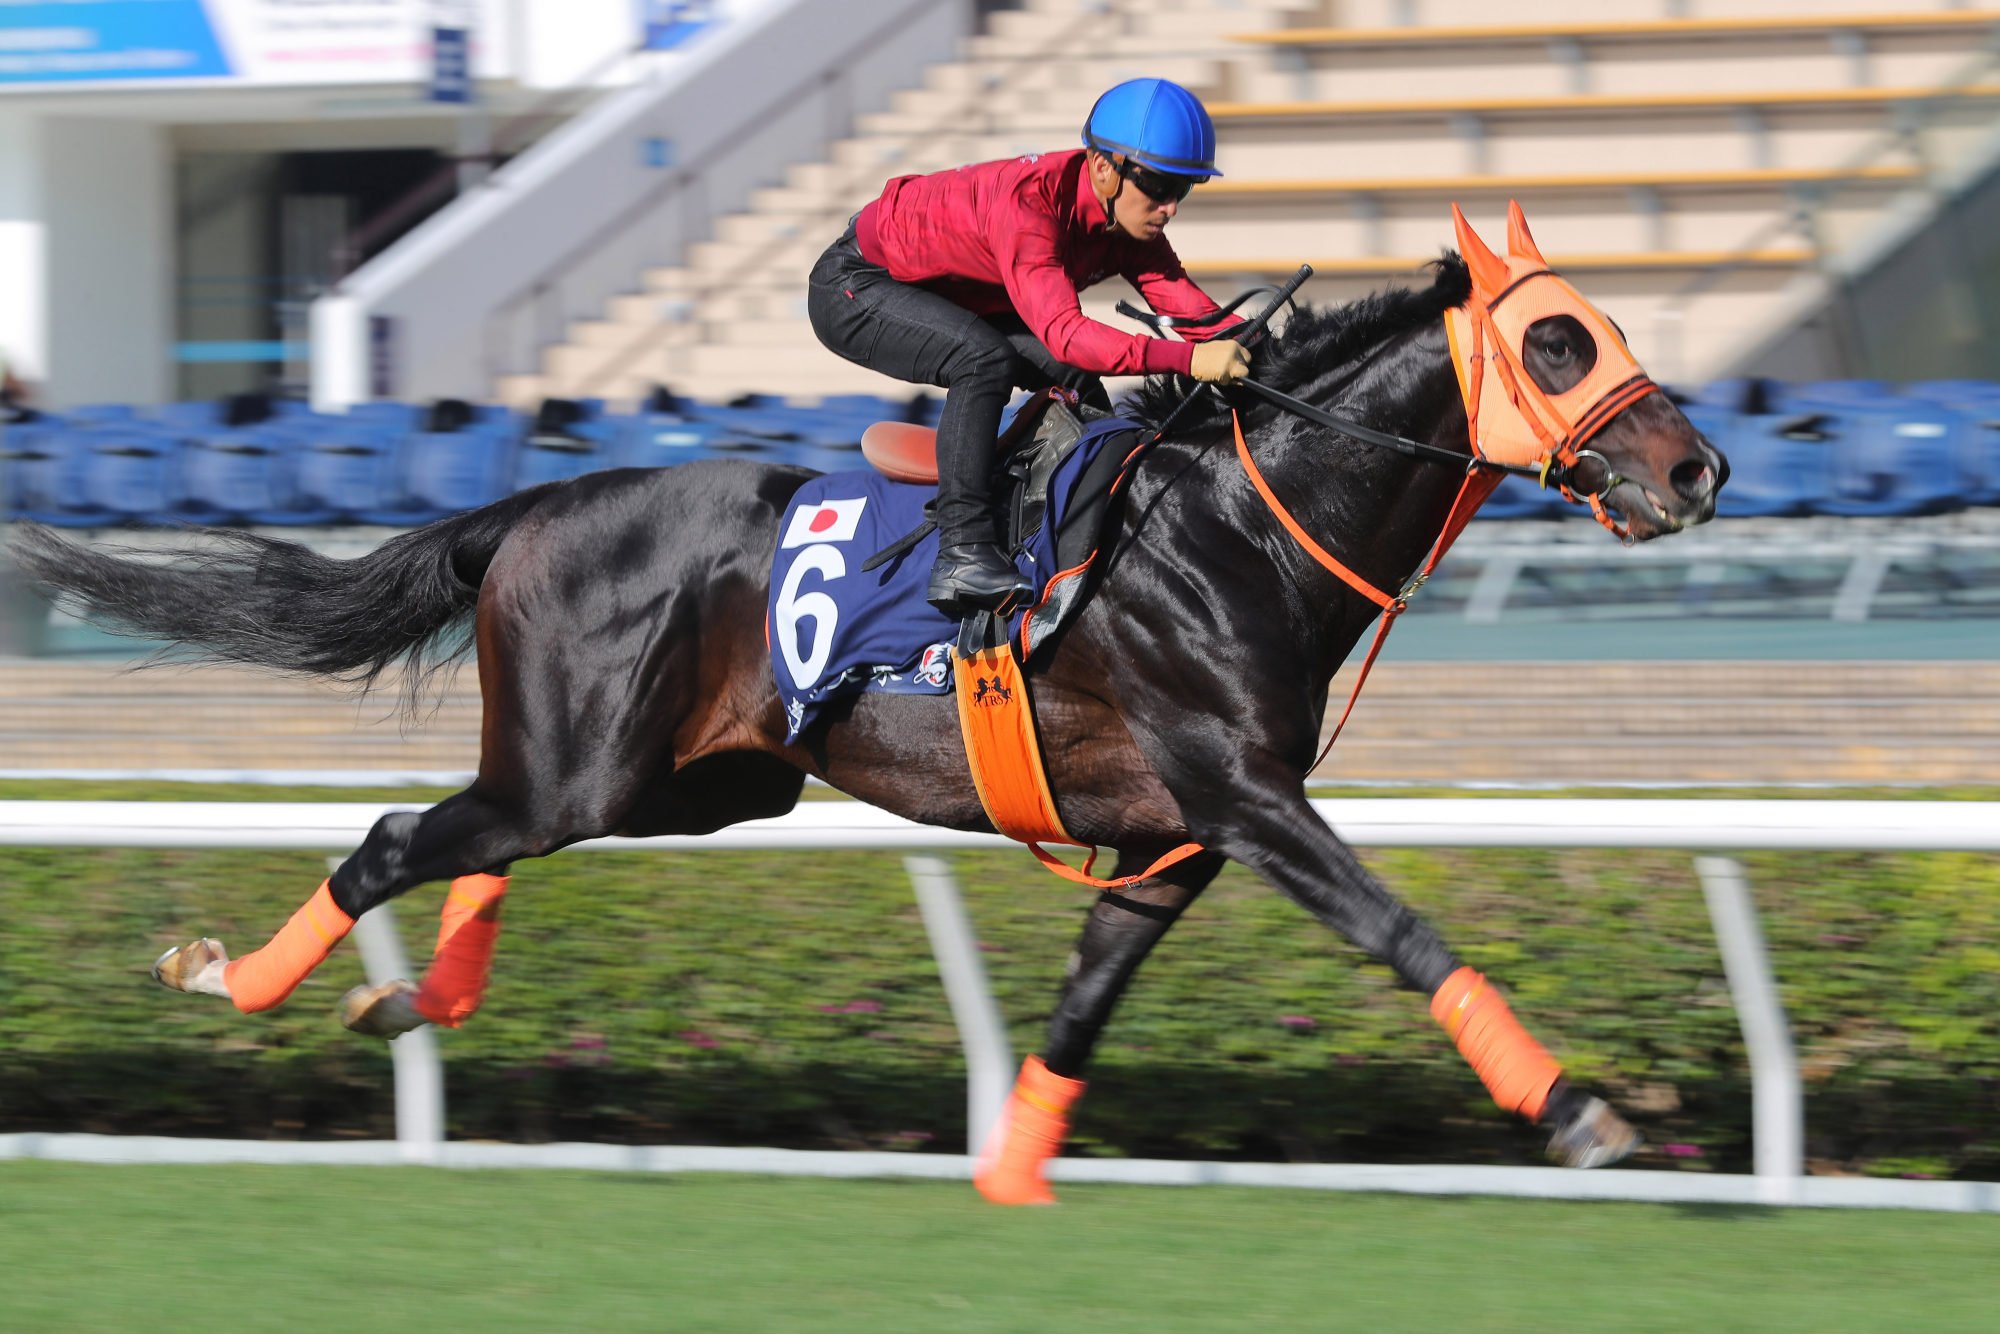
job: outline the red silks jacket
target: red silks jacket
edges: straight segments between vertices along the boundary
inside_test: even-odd
[[[979,315],[1016,311],[1030,330],[1060,361],[1097,374],[1188,373],[1193,345],[1125,332],[1085,317],[1077,294],[1113,275],[1125,277],[1158,313],[1185,318],[1212,314],[1218,306],[1190,279],[1164,236],[1143,242],[1114,230],[1087,180],[1084,149],[982,163],[937,173],[896,178],[859,215],[855,230],[863,257],[902,282],[922,286]],[[1231,315],[1210,330],[1188,332],[1198,339],[1239,321]]]

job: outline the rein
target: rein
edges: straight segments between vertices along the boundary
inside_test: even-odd
[[[1607,513],[1603,497],[1624,480],[1601,453],[1582,446],[1624,409],[1658,388],[1632,361],[1620,338],[1615,343],[1618,359],[1633,371],[1629,377],[1601,387],[1586,382],[1574,388],[1596,393],[1575,419],[1533,383],[1494,321],[1493,309],[1531,278],[1551,278],[1561,294],[1535,304],[1567,313],[1571,302],[1594,317],[1596,312],[1546,267],[1514,206],[1510,211],[1510,257],[1527,272],[1499,291],[1482,291],[1479,269],[1474,267],[1474,291],[1463,309],[1447,314],[1446,332],[1466,411],[1471,454],[1369,427],[1255,380],[1241,380],[1238,387],[1291,414],[1368,445],[1390,450],[1415,461],[1463,469],[1463,479],[1441,529],[1419,571],[1395,594],[1387,593],[1353,571],[1317,542],[1278,498],[1251,456],[1238,411],[1231,411],[1237,458],[1257,493],[1290,536],[1315,562],[1381,610],[1378,627],[1339,720],[1306,773],[1319,766],[1341,734],[1394,623],[1487,498],[1507,475],[1531,477],[1542,487],[1555,486],[1567,501],[1587,504],[1598,522],[1626,542],[1630,532]],[[1532,465],[1489,457],[1480,409],[1489,405],[1484,373],[1489,359],[1498,367],[1495,379],[1515,420],[1499,427],[1503,437],[1525,424],[1542,449]],[[1259,315],[1233,334],[1248,348],[1267,337],[1269,320],[1312,274],[1304,264]],[[1588,459],[1602,470],[1601,480],[1587,492],[1574,477]],[[1154,442],[1201,396],[1198,388],[1171,413],[1152,438]],[[1478,242],[1455,209],[1462,242]],[[1469,324],[1470,339],[1463,339],[1453,314]]]
[[[1502,478],[1506,465],[1485,465],[1434,446],[1419,446],[1446,456],[1465,467],[1465,475],[1442,528],[1420,570],[1394,595],[1386,593],[1347,567],[1311,537],[1273,491],[1250,455],[1238,413],[1231,411],[1236,453],[1255,490],[1292,538],[1316,562],[1381,610],[1377,632],[1364,658],[1350,695],[1335,728],[1305,772],[1307,777],[1323,761],[1341,734],[1397,617],[1407,609],[1409,600],[1434,572],[1440,561]]]
[[[1238,382],[1235,388],[1247,390],[1286,411],[1368,444],[1387,449],[1424,462],[1486,470],[1532,478],[1545,485],[1565,471],[1560,465],[1548,468],[1509,464],[1479,458],[1444,447],[1378,430],[1318,407],[1268,385],[1246,378]]]
[[[1473,287],[1465,306],[1446,312],[1447,341],[1467,414],[1470,454],[1369,427],[1246,377],[1237,386],[1284,411],[1350,438],[1421,462],[1463,469],[1463,481],[1418,573],[1392,595],[1352,571],[1311,536],[1276,495],[1250,454],[1238,410],[1230,411],[1237,456],[1250,482],[1284,529],[1314,561],[1380,610],[1378,627],[1341,716],[1305,775],[1322,763],[1345,726],[1394,623],[1495,488],[1508,475],[1531,477],[1544,489],[1553,485],[1571,503],[1586,503],[1599,523],[1627,543],[1630,531],[1608,513],[1603,498],[1624,481],[1602,453],[1584,447],[1611,419],[1659,387],[1637,367],[1616,328],[1549,268],[1528,232],[1518,204],[1510,204],[1508,256],[1504,261],[1485,247],[1454,204],[1453,216]],[[1547,393],[1534,383],[1516,350],[1530,321],[1554,313],[1575,317],[1598,339],[1599,360],[1581,382],[1559,393]],[[1267,338],[1269,321],[1314,272],[1303,264],[1258,315],[1227,334],[1249,348]],[[1182,400],[1139,449],[1156,444],[1211,386],[1204,383]],[[1495,321],[1494,309],[1533,279],[1547,280],[1509,308],[1507,329]],[[1180,322],[1146,314],[1121,302],[1118,309],[1151,325],[1157,334]],[[1588,490],[1576,484],[1576,473],[1588,460],[1603,472],[1600,481]],[[1493,407],[1491,439],[1482,425],[1482,408]],[[1492,457],[1495,446],[1532,463]]]

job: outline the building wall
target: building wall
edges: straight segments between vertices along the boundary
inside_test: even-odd
[[[163,130],[136,121],[0,113],[0,342],[26,379],[41,385],[43,402],[57,408],[99,401],[158,403],[170,393],[172,191]]]
[[[35,383],[45,380],[48,371],[43,322],[47,287],[43,261],[44,234],[41,197],[39,124],[34,118],[0,111],[0,349],[20,376]]]
[[[54,296],[46,310],[48,371],[55,406],[97,402],[158,403],[172,397],[172,186],[166,134],[162,126],[130,120],[47,117],[41,126],[48,289]]]

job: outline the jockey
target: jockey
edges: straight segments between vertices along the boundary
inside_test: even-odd
[[[1198,98],[1172,81],[1146,78],[1121,83],[1098,98],[1083,128],[1083,148],[892,179],[815,264],[807,304],[813,328],[827,348],[855,363],[902,380],[938,385],[948,391],[937,434],[939,552],[926,598],[949,616],[1000,605],[1031,590],[999,548],[991,480],[1001,415],[1013,388],[1065,387],[1106,408],[1110,406],[1099,376],[1174,373],[1227,385],[1247,373],[1250,353],[1234,341],[1175,342],[1122,331],[1084,317],[1077,294],[1114,274],[1129,280],[1157,313],[1198,320],[1218,307],[1188,276],[1162,233],[1193,186],[1215,175],[1213,124]],[[1208,336],[1237,321],[1219,316]]]

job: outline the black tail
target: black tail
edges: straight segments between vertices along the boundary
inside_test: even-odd
[[[296,543],[238,530],[196,529],[211,545],[168,563],[79,546],[38,525],[21,524],[11,545],[24,572],[47,588],[63,608],[112,630],[193,650],[163,656],[234,662],[342,680],[366,690],[399,659],[406,664],[406,702],[414,705],[426,682],[471,646],[469,618],[492,555],[514,525],[560,483],[550,483],[396,536],[365,556],[347,560],[329,558]]]

